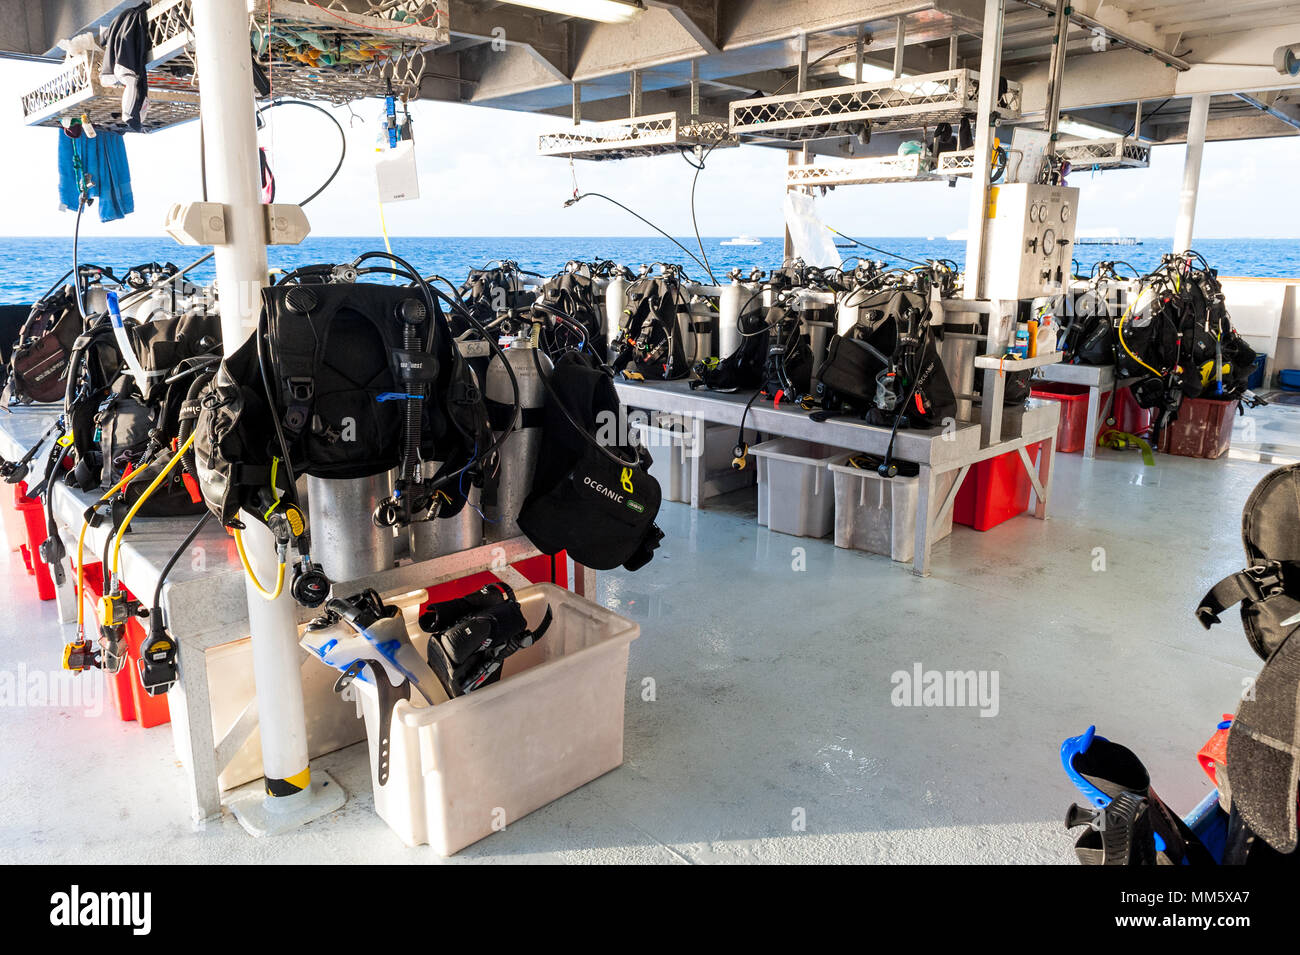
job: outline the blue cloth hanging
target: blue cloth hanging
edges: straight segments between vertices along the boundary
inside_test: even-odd
[[[122,134],[101,129],[94,138],[83,134],[74,138],[61,131],[59,135],[58,159],[60,204],[63,208],[76,209],[80,200],[80,173],[88,173],[91,180],[88,194],[99,199],[99,217],[102,222],[115,221],[134,211],[134,203],[129,166]]]

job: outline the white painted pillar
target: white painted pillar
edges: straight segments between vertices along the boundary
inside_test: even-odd
[[[1191,248],[1198,195],[1203,153],[1207,128],[1210,94],[1195,94],[1192,99],[1187,136],[1186,151],[1182,189],[1180,194],[1179,209],[1172,252],[1184,252]]]
[[[264,213],[260,198],[260,177],[246,0],[195,0],[193,11],[206,157],[208,200],[224,204],[227,244],[213,248],[225,354],[233,353],[256,326],[260,305],[260,290],[268,281]],[[307,789],[310,779],[295,608],[287,589],[276,601],[266,601],[249,584],[247,592],[263,764],[268,788],[294,796]],[[261,522],[244,514],[244,540],[251,567],[265,587],[272,587],[276,579],[277,560],[273,537]]]
[[[993,131],[989,119],[996,106],[1001,55],[1005,0],[985,0],[980,69],[980,87],[975,127],[974,158],[968,224],[968,234],[965,270],[964,293],[967,298],[982,298],[984,294],[984,278],[982,274],[982,254],[986,232]]]

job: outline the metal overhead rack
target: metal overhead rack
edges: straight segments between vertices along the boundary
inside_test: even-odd
[[[708,149],[737,146],[739,140],[729,132],[727,122],[719,118],[681,116],[675,112],[661,113],[579,125],[539,136],[538,155],[599,161],[675,153],[684,148],[702,147]]]
[[[807,186],[833,186],[859,184],[918,182],[935,181],[939,178],[931,170],[929,161],[919,154],[902,156],[890,155],[792,165],[787,168],[786,187]]]
[[[1131,138],[1121,137],[1093,140],[1074,140],[1058,143],[1056,155],[1068,161],[1076,171],[1145,168],[1149,166],[1151,146]],[[954,176],[970,176],[974,165],[974,152],[970,149],[943,153],[938,157],[933,173],[935,178],[944,178]]]
[[[190,27],[190,0],[158,0],[147,10],[147,25],[151,47],[147,62],[149,107],[143,120],[145,133],[198,118],[199,102],[191,52],[193,37]],[[87,118],[95,127],[119,132],[127,129],[122,113],[122,88],[101,82],[102,52],[97,50],[70,56],[54,76],[19,97],[23,120],[28,125],[60,126],[64,118]]]
[[[793,142],[862,135],[869,131],[915,129],[946,122],[956,124],[964,117],[975,114],[978,104],[978,74],[972,70],[959,69],[940,72],[738,101],[730,104],[730,127],[733,134],[750,141]],[[1014,120],[1021,114],[1021,84],[1009,81],[1006,92],[999,98],[998,111],[1002,120]]]
[[[252,36],[261,62],[268,68],[273,93],[340,104],[360,98],[386,95],[390,88],[398,95],[417,95],[425,64],[424,52],[450,43],[448,0],[367,0],[365,12],[359,12],[355,0],[347,5],[340,0],[301,2],[294,0],[256,0],[251,13]]]
[[[1148,168],[1150,158],[1150,146],[1130,138],[1070,141],[1057,144],[1057,155],[1069,161],[1075,170],[1092,169],[1101,170],[1131,168]]]

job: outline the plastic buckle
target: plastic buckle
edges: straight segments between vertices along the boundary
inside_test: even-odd
[[[1283,592],[1282,566],[1278,561],[1269,560],[1261,564],[1253,565],[1244,571],[1246,579],[1257,589],[1258,593],[1253,599],[1259,601]]]
[[[314,393],[314,380],[310,378],[298,377],[290,377],[286,379],[287,391],[292,401],[303,403],[310,401]]]

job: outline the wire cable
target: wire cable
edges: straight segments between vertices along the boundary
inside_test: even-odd
[[[622,203],[602,193],[594,192],[582,192],[563,203],[566,208],[590,196],[601,198],[617,206],[652,228],[670,241],[681,250],[706,272],[710,272],[704,262],[680,242],[652,222]]]

